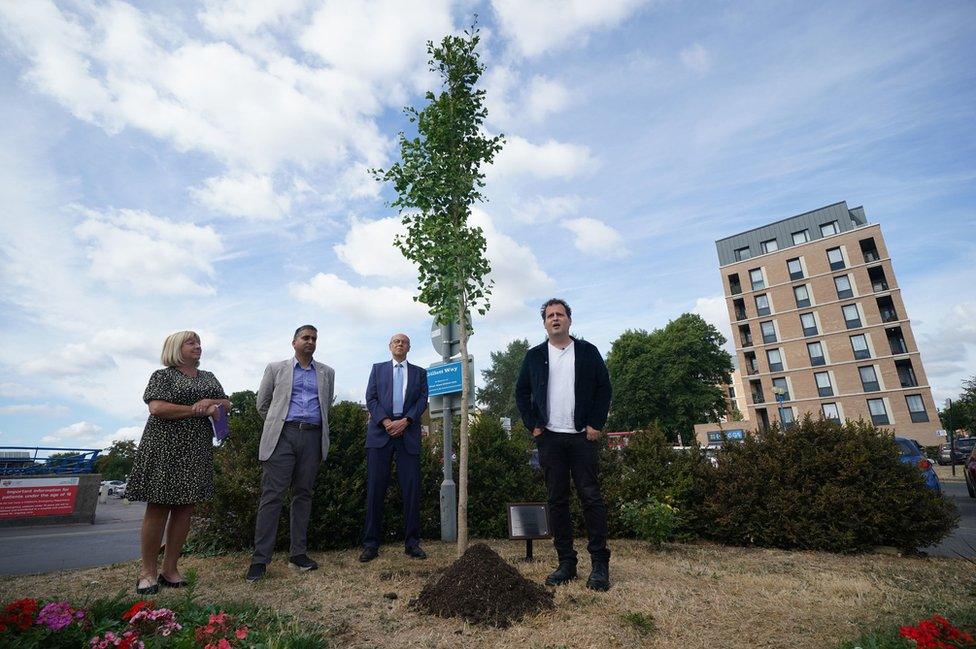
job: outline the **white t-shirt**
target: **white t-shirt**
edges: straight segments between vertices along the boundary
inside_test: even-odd
[[[575,399],[575,346],[573,341],[563,350],[548,343],[549,373],[547,393],[548,411],[548,421],[545,427],[552,431],[564,433],[577,433],[574,421]]]

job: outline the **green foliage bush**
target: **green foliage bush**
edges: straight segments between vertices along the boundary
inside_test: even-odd
[[[702,512],[709,525],[707,536],[727,544],[849,552],[863,551],[877,545],[910,549],[928,546],[944,538],[959,521],[954,504],[925,487],[918,469],[899,462],[899,452],[890,435],[862,421],[839,424],[807,417],[798,425],[786,430],[774,429],[747,437],[742,444],[729,444],[721,454]]]
[[[625,503],[621,508],[621,519],[634,529],[638,538],[658,548],[663,542],[672,539],[678,523],[679,511],[671,505],[661,502],[654,498],[648,498],[644,500]]]

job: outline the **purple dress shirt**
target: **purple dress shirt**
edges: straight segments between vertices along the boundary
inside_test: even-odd
[[[302,368],[299,361],[295,358],[292,391],[286,421],[320,425],[322,420],[317,388],[316,371],[312,363],[307,370]]]

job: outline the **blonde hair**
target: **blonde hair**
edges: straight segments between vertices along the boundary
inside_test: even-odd
[[[195,331],[180,331],[170,335],[164,340],[161,356],[161,361],[164,366],[169,367],[175,367],[185,365],[181,352],[182,345],[189,339],[196,339],[199,343],[200,337]],[[198,366],[200,361],[196,361],[193,365]]]

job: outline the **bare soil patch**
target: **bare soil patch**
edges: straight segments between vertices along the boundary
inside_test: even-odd
[[[446,618],[457,617],[473,623],[501,627],[507,627],[525,617],[553,607],[553,593],[523,577],[520,572],[484,543],[475,543],[439,577],[428,582],[423,588],[417,601],[418,609]]]
[[[181,565],[198,571],[201,602],[249,602],[277,609],[324,628],[336,647],[457,647],[539,649],[566,647],[652,647],[666,649],[785,647],[818,649],[833,647],[874,627],[893,625],[938,612],[976,606],[976,573],[963,559],[898,557],[877,555],[850,556],[704,545],[668,544],[659,552],[637,541],[612,541],[611,589],[607,594],[588,591],[581,579],[555,590],[554,607],[503,628],[474,624],[460,618],[440,618],[420,612],[409,605],[431,578],[436,578],[457,560],[455,545],[429,541],[424,544],[431,558],[422,562],[404,556],[400,547],[384,546],[378,559],[363,565],[357,561],[359,549],[312,554],[322,567],[312,573],[297,573],[287,568],[287,555],[277,555],[266,580],[250,585],[243,580],[250,558],[245,552],[219,557],[187,557]],[[0,579],[0,600],[29,596],[78,600],[132,590],[138,568],[137,561],[103,568]],[[539,585],[557,563],[552,547],[537,550],[538,562],[518,565],[523,576]],[[521,543],[490,540],[487,544],[508,562],[515,562],[524,551]],[[183,596],[176,590],[161,594],[161,603]],[[584,552],[579,569],[589,570]]]

